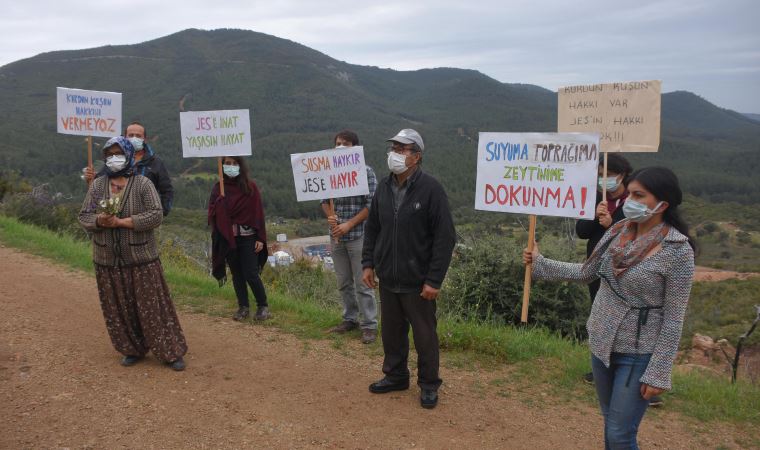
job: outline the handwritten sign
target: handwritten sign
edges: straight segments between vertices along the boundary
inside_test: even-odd
[[[594,214],[599,152],[599,134],[561,133],[499,133],[483,132],[479,133],[475,209],[491,211],[580,218],[593,218]]]
[[[105,137],[113,137],[121,134],[122,112],[122,93],[94,91],[57,87],[57,132],[63,134]]]
[[[362,146],[356,146],[337,149],[332,149],[291,155],[291,162],[298,201],[305,201],[363,195],[369,195],[366,166]]]
[[[180,113],[180,120],[183,154],[183,158],[194,157],[208,157],[243,156],[252,154],[249,110],[192,111]]]
[[[661,81],[638,81],[628,82],[560,87],[558,91],[558,132],[590,132],[599,133],[601,150],[605,152],[658,152],[660,138],[661,91]]]

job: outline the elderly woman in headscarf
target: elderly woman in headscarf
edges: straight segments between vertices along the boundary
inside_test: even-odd
[[[101,306],[110,338],[115,349],[123,355],[122,366],[136,365],[150,350],[160,360],[179,372],[185,368],[183,357],[188,348],[163,274],[154,231],[162,222],[163,214],[160,198],[150,180],[135,173],[134,147],[125,137],[114,137],[105,144],[103,152],[106,176],[97,177],[91,184],[79,215],[79,222],[92,236],[94,265]]]

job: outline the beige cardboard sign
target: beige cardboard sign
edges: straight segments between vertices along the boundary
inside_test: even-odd
[[[661,102],[661,81],[654,80],[560,87],[558,91],[558,132],[595,132],[600,134],[600,144],[602,152],[658,152],[660,136]]]

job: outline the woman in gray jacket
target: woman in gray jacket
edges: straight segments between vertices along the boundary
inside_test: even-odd
[[[627,186],[629,196],[622,208],[626,218],[613,226],[606,232],[587,261],[581,264],[559,262],[542,257],[536,245],[533,252],[524,251],[523,259],[526,264],[533,263],[533,276],[539,279],[577,281],[588,283],[600,278],[602,284],[596,295],[587,324],[595,385],[605,425],[605,449],[637,448],[636,434],[650,398],[671,388],[671,372],[680,339],[694,272],[694,244],[688,233],[688,226],[680,219],[677,207],[682,203],[682,193],[676,175],[667,168],[651,167],[638,170],[632,174]]]

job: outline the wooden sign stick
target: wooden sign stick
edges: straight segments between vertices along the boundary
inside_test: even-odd
[[[223,198],[225,196],[224,189],[223,169],[222,166],[222,157],[218,157],[218,175],[220,186],[220,194]]]
[[[608,160],[608,152],[604,152],[603,170],[603,174],[602,174],[604,182],[605,183],[602,189],[602,201],[606,202],[607,197],[606,180],[607,176]]]
[[[526,265],[524,281],[523,304],[522,302],[521,323],[527,323],[528,319],[528,309],[530,294],[532,274],[532,263],[527,265]],[[534,248],[536,221],[536,215],[530,215],[529,220],[528,252],[532,252]]]
[[[92,136],[88,136],[87,139],[87,151],[88,161],[87,166],[88,168],[92,173],[93,169],[93,164],[92,147],[93,145]],[[88,181],[88,186],[92,183],[92,179]]]
[[[334,201],[331,197],[331,199],[329,199],[329,205],[330,215],[335,216],[336,214],[334,206]],[[339,242],[339,238],[334,238],[335,243]]]

